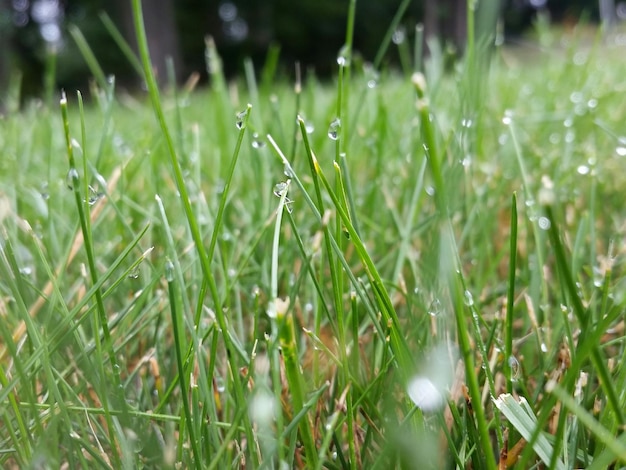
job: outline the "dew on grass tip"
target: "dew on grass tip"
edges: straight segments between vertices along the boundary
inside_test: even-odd
[[[288,189],[288,183],[284,182],[278,182],[274,187],[274,195],[279,198],[283,196]]]
[[[245,126],[245,118],[247,114],[247,110],[246,110],[239,112],[236,116],[236,127],[240,130],[242,130]]]

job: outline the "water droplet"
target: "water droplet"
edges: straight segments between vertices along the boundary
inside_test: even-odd
[[[26,266],[19,268],[19,273],[24,276],[29,276],[32,274],[33,270],[31,266]]]
[[[337,59],[337,64],[341,67],[345,67],[347,63],[347,61],[346,57],[343,56],[339,56]]]
[[[236,127],[240,130],[242,130],[245,126],[245,119],[247,115],[247,110],[246,110],[239,112],[236,116]]]
[[[285,163],[283,172],[285,176],[291,179],[292,178],[296,175],[295,174],[291,166],[290,166],[286,164]]]
[[[540,348],[543,353],[547,353],[548,352],[548,348],[546,344],[543,341],[540,346]]]
[[[40,188],[40,194],[42,198],[42,199],[47,200],[51,197],[50,196],[48,189],[48,184],[47,182],[43,182]]]
[[[573,124],[573,119],[569,117],[565,119],[563,123],[564,127],[569,128],[571,128]]]
[[[573,143],[575,139],[575,133],[572,131],[568,131],[567,133],[566,131],[565,137],[564,139],[566,143]]]
[[[341,128],[341,122],[339,118],[336,118],[330,123],[328,131],[328,137],[333,140],[337,140],[339,136],[339,132]]]
[[[589,109],[594,109],[596,108],[598,104],[598,100],[596,99],[590,99],[589,101],[588,99],[587,105]]]
[[[133,279],[138,279],[140,275],[140,270],[139,265],[138,265],[133,268],[133,269],[127,276],[128,278]]]
[[[314,308],[312,303],[308,302],[304,305],[304,308],[305,312],[309,313],[313,312],[313,310]]]
[[[266,312],[268,317],[274,319],[277,317],[277,312],[275,302],[270,301]]]
[[[511,124],[512,122],[513,115],[513,111],[509,110],[505,110],[504,116],[502,119],[502,123],[507,126]]]
[[[234,268],[230,268],[227,270],[227,274],[230,279],[235,278],[237,272]]]
[[[424,412],[433,412],[439,410],[444,405],[445,401],[443,394],[438,389],[434,383],[428,378],[419,376],[412,379],[407,386],[407,393],[414,404]]]
[[[253,139],[251,144],[253,148],[258,149],[265,147],[266,143],[262,140],[261,140],[258,133],[254,133],[253,135]]]
[[[513,382],[519,379],[521,372],[521,367],[518,360],[517,360],[515,356],[510,356],[507,361],[508,365],[510,369],[510,374],[511,374],[510,378]]]
[[[618,156],[626,156],[626,147],[622,146],[618,146],[615,150]]]
[[[472,293],[468,290],[465,290],[464,295],[464,304],[470,307],[474,305],[474,301]]]
[[[461,122],[462,127],[469,128],[473,126],[473,122],[472,119],[467,118],[463,118]]]
[[[165,275],[167,282],[173,282],[175,278],[175,270],[174,265],[169,259],[165,264]]]
[[[288,189],[288,183],[286,182],[278,182],[274,187],[274,191],[273,191],[275,196],[280,198],[281,197],[285,194]]]
[[[226,386],[225,388],[225,384],[223,378],[219,377],[215,377],[215,381],[216,389],[218,393],[224,393]]]
[[[377,85],[377,81],[373,79],[371,79],[367,81],[367,87],[370,89],[372,89],[376,87]]]
[[[472,161],[472,157],[470,155],[466,155],[461,161],[461,165],[462,163],[463,167],[468,168],[471,166]]]
[[[434,299],[431,303],[428,309],[428,314],[431,316],[436,316],[440,314],[441,312],[441,303],[439,299]]]
[[[331,455],[332,460],[337,460],[338,455],[337,451],[333,451]]]
[[[548,230],[550,228],[551,224],[550,220],[546,217],[542,217],[544,216],[538,218],[538,225],[540,229],[544,230]]]
[[[396,29],[393,34],[392,36],[392,40],[394,44],[398,45],[404,42],[406,38],[406,33],[405,28],[401,27],[397,29]]]
[[[104,198],[105,194],[103,192],[99,192],[94,189],[90,184],[88,188],[89,190],[89,195],[86,201],[89,205],[93,205],[98,201],[103,198]]]
[[[558,133],[552,133],[551,135],[550,133],[549,139],[550,143],[554,145],[560,143],[561,139],[561,135]]]
[[[570,101],[575,104],[578,103],[582,102],[583,98],[583,94],[581,92],[575,91],[570,94]]]
[[[79,179],[79,174],[76,168],[70,168],[70,169],[67,174],[66,179],[66,185],[69,190],[74,190]]]
[[[590,170],[590,168],[586,165],[580,165],[579,167],[578,165],[577,172],[581,175],[585,175],[589,174]]]
[[[432,186],[427,186],[425,189],[426,194],[432,197],[433,196],[435,195],[435,188]]]

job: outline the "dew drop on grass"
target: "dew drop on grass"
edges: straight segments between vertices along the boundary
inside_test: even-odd
[[[218,393],[224,393],[225,389],[225,385],[224,380],[220,377],[215,377],[215,381],[216,389]]]
[[[167,282],[173,282],[175,277],[175,270],[174,265],[169,259],[165,264],[165,275]]]
[[[401,44],[405,41],[406,37],[406,32],[404,28],[400,27],[393,32],[392,39],[393,43],[397,45]]]
[[[265,142],[261,140],[259,135],[258,133],[254,133],[253,135],[253,139],[251,144],[253,148],[258,149],[265,147]]]
[[[504,117],[502,118],[502,122],[503,124],[508,126],[509,125],[512,123],[513,112],[510,110],[505,110]]]
[[[510,356],[507,361],[510,369],[511,379],[512,381],[516,381],[519,379],[521,372],[521,367],[519,363],[519,362],[515,356]]]
[[[66,185],[69,190],[74,190],[75,186],[79,179],[79,174],[76,168],[70,168],[70,169],[67,174],[66,179]]]
[[[286,190],[287,190],[288,186],[286,182],[278,182],[274,187],[274,195],[279,198],[282,197]]]
[[[89,205],[94,205],[94,204],[105,196],[105,194],[97,191],[90,185],[88,188],[89,190],[89,195],[86,201]]]
[[[43,200],[48,200],[50,197],[48,184],[47,182],[43,182],[40,189],[40,194]]]
[[[432,186],[428,186],[425,189],[425,193],[426,191],[427,195],[431,196],[431,197],[435,195],[435,188]]]
[[[32,267],[28,266],[24,266],[24,267],[19,268],[19,273],[23,276],[29,276],[31,275],[33,271]]]
[[[132,269],[132,270],[127,276],[128,278],[133,279],[138,279],[140,275],[140,271],[139,264]]]
[[[244,120],[247,114],[246,110],[239,112],[236,116],[236,127],[241,131],[244,127]]]
[[[369,79],[367,83],[367,87],[370,89],[374,89],[377,85],[377,84],[376,80],[372,79]]]
[[[540,346],[541,350],[543,353],[547,353],[548,351],[547,345],[543,342],[542,342]]]
[[[590,173],[590,168],[586,165],[579,165],[577,169],[577,173],[581,175],[586,175]]]
[[[551,224],[550,220],[546,217],[542,217],[544,216],[538,218],[538,225],[540,229],[544,230],[548,230],[550,228]]]
[[[434,299],[431,303],[428,308],[428,314],[431,316],[438,316],[441,312],[442,307],[439,299]]]
[[[464,304],[470,307],[474,305],[474,301],[472,293],[468,290],[465,290],[464,295]]]
[[[583,94],[581,92],[577,91],[570,93],[570,101],[575,104],[578,103],[582,102],[583,98]]]
[[[339,136],[339,132],[341,127],[341,122],[339,118],[336,118],[330,123],[328,131],[328,137],[332,140],[337,140]]]
[[[620,146],[616,147],[616,150],[615,150],[618,156],[626,156],[626,146]]]

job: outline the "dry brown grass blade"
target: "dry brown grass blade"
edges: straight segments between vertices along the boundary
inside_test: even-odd
[[[56,278],[62,270],[67,269],[84,243],[83,232],[79,231],[74,238],[70,252],[66,263],[58,266],[54,273]],[[42,295],[37,299],[29,309],[29,313],[31,318],[35,317],[44,305],[51,294],[53,290],[53,282],[49,280],[42,291]],[[113,171],[107,185],[107,194],[111,194],[119,181],[124,165],[119,165]],[[91,219],[92,225],[99,216],[103,210],[106,204],[107,198],[103,198],[96,202],[91,212]],[[14,330],[12,337],[13,342],[16,344],[20,342],[26,333],[26,325],[23,319]],[[8,350],[5,346],[0,349],[0,362],[4,361]]]

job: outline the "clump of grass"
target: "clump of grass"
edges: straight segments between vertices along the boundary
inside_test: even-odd
[[[404,43],[404,76],[384,69],[376,81],[369,68],[352,63],[350,23],[334,86],[318,84],[311,76],[293,86],[274,81],[271,55],[260,87],[249,63],[245,82],[226,82],[214,44],[207,38],[207,59],[212,84],[206,91],[161,91],[152,75],[138,0],[133,3],[141,55],[135,58],[109,20],[103,20],[148,86],[147,103],[116,92],[77,30],[72,32],[98,78],[84,107],[81,94],[64,96],[60,112],[36,104],[4,119],[0,137],[4,144],[0,184],[0,444],[3,466],[139,467],[206,467],[391,468],[395,467],[472,468],[603,468],[624,461],[624,291],[620,162],[626,145],[621,130],[623,112],[616,97],[625,70],[610,48],[573,48],[557,56],[546,50],[530,65],[507,47],[486,60],[479,36],[468,42],[467,60],[446,76],[436,55],[423,67]],[[384,41],[373,67],[379,70],[389,41]],[[407,4],[403,1],[389,37]]]

